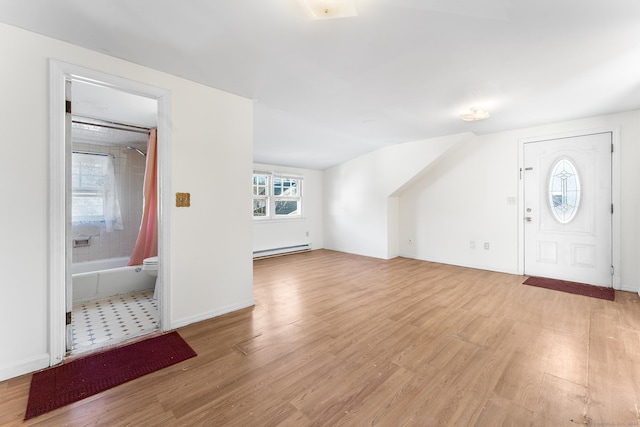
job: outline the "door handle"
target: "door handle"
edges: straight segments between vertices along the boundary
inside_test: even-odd
[[[532,221],[532,217],[525,217],[525,219],[527,222],[531,222]]]

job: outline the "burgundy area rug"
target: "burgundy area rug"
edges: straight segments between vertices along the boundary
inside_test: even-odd
[[[175,331],[170,333],[103,352],[87,356],[34,374],[32,379],[25,419],[29,419],[93,395],[142,376],[196,356],[192,348]]]
[[[615,300],[615,292],[613,288],[602,287],[579,283],[553,279],[537,277],[530,277],[524,281],[523,284],[555,290],[602,299],[613,301]]]

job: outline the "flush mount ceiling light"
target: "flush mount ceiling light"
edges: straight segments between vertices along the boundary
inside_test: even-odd
[[[357,16],[357,12],[353,0],[299,0],[303,6],[314,19],[331,19],[347,17]]]
[[[486,119],[490,117],[490,116],[489,112],[480,108],[471,108],[469,113],[462,114],[461,113],[460,118],[465,121],[477,121]]]

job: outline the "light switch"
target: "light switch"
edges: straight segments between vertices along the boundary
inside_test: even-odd
[[[190,207],[190,193],[176,193],[176,207]]]

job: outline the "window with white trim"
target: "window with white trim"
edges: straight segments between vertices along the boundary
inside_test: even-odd
[[[300,177],[261,172],[254,172],[253,177],[253,219],[278,219],[299,218],[302,214],[302,185],[303,179]]]
[[[265,218],[270,215],[269,206],[269,198],[270,176],[261,174],[253,174],[253,218]]]
[[[71,170],[72,194],[72,225],[76,226],[85,225],[99,225],[109,232],[115,229],[123,230],[122,219],[116,189],[114,160],[112,156],[92,153],[73,152]]]

